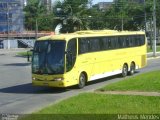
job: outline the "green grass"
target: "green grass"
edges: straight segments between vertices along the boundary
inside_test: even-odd
[[[160,113],[160,97],[150,97],[138,96],[134,96],[114,95],[108,95],[92,93],[84,93],[77,96],[70,98],[59,103],[48,107],[43,109],[36,113],[37,114],[156,114]]]
[[[36,114],[156,114],[160,113],[160,97],[135,96],[119,95],[108,95],[92,93],[84,93],[77,96],[70,98],[59,103],[54,105],[52,105],[37,112]],[[137,91],[160,91],[160,70],[146,73],[128,78],[126,78],[122,81],[105,86],[102,90],[121,90],[126,91],[130,90]]]
[[[106,91],[104,90],[111,91],[118,91],[116,90],[123,91],[153,91],[160,92],[160,70],[156,71],[154,71],[152,72],[146,73],[136,76],[125,79],[122,81],[108,85],[103,88],[102,88],[99,90]]]
[[[32,54],[32,52],[30,51],[28,52],[18,52],[17,54],[18,56],[27,57],[29,53],[30,57]]]
[[[147,52],[152,52],[154,50],[150,49],[150,47],[149,45],[147,48]],[[159,52],[160,52],[160,46],[157,46],[156,51]]]
[[[33,119],[39,120],[48,119],[48,120],[52,119],[57,120],[68,120],[66,119],[75,120],[82,120],[80,119],[91,120],[89,119],[96,120],[103,119],[110,120],[117,119],[116,113],[117,114],[160,114],[160,96],[144,96],[120,95],[112,95],[93,93],[82,93],[78,95],[67,99],[55,104],[49,106],[43,109],[28,116],[24,117],[25,120],[35,120]],[[127,91],[125,90],[142,91],[160,91],[160,71],[154,71],[147,73],[143,74],[129,78],[125,78],[125,80],[105,86],[102,90],[120,90]]]

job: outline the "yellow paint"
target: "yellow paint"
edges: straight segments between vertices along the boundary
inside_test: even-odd
[[[87,80],[90,81],[91,77],[98,75],[104,76],[107,72],[110,73],[116,73],[117,70],[121,71],[122,69],[123,64],[126,63],[129,67],[132,61],[135,62],[137,68],[141,68],[146,66],[147,62],[146,57],[146,52],[147,48],[145,43],[145,45],[139,47],[125,48],[113,50],[109,50],[97,52],[93,52],[84,54],[77,55],[76,61],[74,66],[72,70],[63,74],[59,75],[37,75],[33,74],[32,77],[32,81],[33,85],[43,86],[58,87],[65,87],[74,85],[78,84],[79,80],[79,76],[81,72],[85,72],[87,75]],[[112,36],[125,35],[131,35],[140,34],[144,35],[144,32],[137,32],[139,31],[133,32],[125,31],[121,32],[113,30],[101,30],[99,31],[79,31],[74,33],[57,35],[52,35],[40,38],[37,40],[65,40],[67,43],[70,39],[74,38],[91,37],[93,37]],[[54,81],[55,78],[63,78],[63,80],[59,81]]]

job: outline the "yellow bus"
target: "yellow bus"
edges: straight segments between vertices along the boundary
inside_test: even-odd
[[[135,72],[135,70],[146,66],[147,63],[146,58],[146,48],[147,50],[146,40],[144,32],[139,31],[133,32],[125,31],[121,32],[112,30],[99,30],[95,31],[78,31],[74,33],[67,34],[53,35],[43,37],[38,39],[35,44],[33,51],[32,62],[32,81],[33,85],[39,86],[62,87],[66,87],[76,85],[80,88],[84,87],[88,81],[91,81],[110,76],[120,74],[124,77],[128,75],[128,74],[133,75]]]

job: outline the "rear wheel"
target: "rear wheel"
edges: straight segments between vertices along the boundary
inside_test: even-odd
[[[122,77],[126,77],[128,72],[128,68],[127,64],[124,64],[122,70]]]
[[[129,74],[132,75],[135,73],[135,64],[132,62],[130,66],[130,70]]]
[[[86,77],[84,73],[81,73],[79,77],[79,81],[78,88],[80,88],[80,89],[84,87],[86,84]]]

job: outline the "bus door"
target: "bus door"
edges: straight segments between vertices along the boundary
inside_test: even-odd
[[[68,77],[69,79],[70,77],[70,81],[69,82],[73,83],[77,83],[77,75],[76,77],[77,73],[77,70],[78,72],[76,64],[77,54],[77,39],[75,38],[70,40],[69,41],[67,45],[66,58],[66,70]]]

